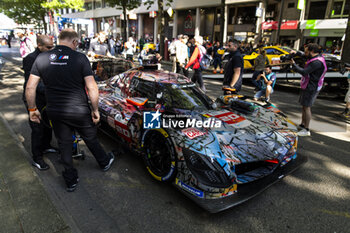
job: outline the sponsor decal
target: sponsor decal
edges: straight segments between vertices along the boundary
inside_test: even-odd
[[[204,193],[201,191],[194,188],[190,186],[185,184],[177,179],[176,180],[176,184],[186,191],[198,197],[203,198],[204,198]]]
[[[144,112],[143,115],[143,125],[144,129],[159,129],[161,124],[161,112],[160,114],[158,109],[156,112]]]
[[[128,129],[127,125],[121,123],[117,121],[114,121],[115,125],[115,128],[118,134],[119,135],[127,141],[131,142],[131,135]]]
[[[215,115],[215,117],[228,124],[235,124],[245,120],[245,118],[234,113],[230,112],[226,113],[217,115]]]
[[[55,61],[57,59],[57,55],[55,54],[50,54],[49,57],[50,62],[51,61]]]
[[[200,136],[204,135],[205,133],[195,128],[188,128],[181,131],[188,137],[188,138],[193,139]]]
[[[67,55],[61,55],[59,58],[59,60],[68,60],[69,58],[69,56]]]

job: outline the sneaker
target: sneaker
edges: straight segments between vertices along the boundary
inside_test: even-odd
[[[79,179],[76,179],[76,182],[75,182],[71,184],[67,184],[66,190],[67,192],[71,192],[75,191],[76,188],[79,181]]]
[[[304,128],[305,129],[300,130],[297,134],[299,136],[311,136],[310,130],[308,130]]]
[[[45,154],[48,153],[59,153],[58,149],[54,148],[55,147],[52,147],[44,149],[43,153]]]
[[[223,70],[220,70],[220,74],[223,74]]]
[[[215,70],[214,69],[213,74],[216,74],[218,72]]]
[[[108,164],[104,167],[101,169],[106,172],[107,171],[109,170],[114,161],[115,157],[113,153],[114,152],[109,152],[107,155],[111,156],[110,157]]]
[[[32,163],[33,166],[38,168],[40,170],[46,170],[50,168],[48,164],[47,165],[43,159],[42,159],[35,161],[34,159]]]
[[[264,101],[267,103],[271,102],[270,101],[270,98],[268,97],[267,99],[266,97]]]

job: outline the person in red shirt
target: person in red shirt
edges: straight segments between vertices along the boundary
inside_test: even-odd
[[[203,56],[206,52],[206,49],[202,46],[203,42],[203,38],[201,36],[197,36],[193,39],[195,39],[195,44],[196,46],[190,60],[186,66],[185,69],[187,69],[192,65],[193,65],[194,73],[191,79],[192,82],[194,83],[198,82],[199,85],[201,90],[205,92],[206,91],[203,80],[202,75],[202,69],[200,65],[200,61]]]

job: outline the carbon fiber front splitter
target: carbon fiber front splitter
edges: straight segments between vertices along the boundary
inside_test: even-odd
[[[175,185],[178,189],[204,209],[211,213],[216,213],[230,208],[240,204],[254,197],[272,185],[280,180],[284,177],[297,169],[303,164],[307,162],[307,157],[299,154],[298,157],[287,164],[284,167],[278,168],[271,174],[259,180],[246,184],[238,185],[237,189],[237,193],[230,196],[216,199],[211,199],[199,198],[195,196],[180,188],[179,186]]]

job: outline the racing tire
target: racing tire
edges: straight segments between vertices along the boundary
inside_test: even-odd
[[[157,130],[152,130],[147,133],[143,143],[144,153],[144,159],[146,167],[151,176],[157,180],[161,182],[172,182],[176,175],[176,168],[177,162],[175,150],[171,140],[168,134],[162,129]]]

